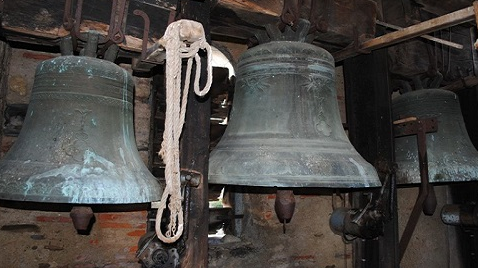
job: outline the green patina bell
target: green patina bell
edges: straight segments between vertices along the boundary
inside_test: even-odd
[[[162,191],[158,181],[148,170],[140,158],[135,143],[133,127],[133,81],[130,74],[118,66],[107,61],[89,57],[62,56],[41,63],[37,68],[30,102],[22,131],[14,145],[0,162],[0,199],[24,201],[84,204],[121,204],[144,203],[160,199]]]
[[[335,188],[376,187],[381,185],[375,169],[359,155],[349,141],[343,128],[340,118],[335,86],[335,66],[333,57],[326,50],[310,44],[298,41],[305,39],[299,35],[309,30],[299,27],[296,33],[287,28],[285,33],[278,33],[272,41],[261,44],[246,51],[239,59],[233,108],[227,129],[221,140],[210,155],[209,176],[209,183],[272,187],[330,187]]]
[[[439,89],[421,89],[404,94],[394,99],[392,107],[394,120],[408,117],[427,118],[436,118],[438,131],[426,134],[426,142],[428,163],[429,183],[443,183],[467,181],[478,181],[478,153],[471,142],[464,123],[457,95],[453,92]],[[420,183],[420,172],[418,158],[417,137],[414,135],[395,138],[395,155],[397,166],[397,183],[402,184],[409,184]]]

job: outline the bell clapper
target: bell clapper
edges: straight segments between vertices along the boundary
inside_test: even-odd
[[[75,228],[79,233],[83,233],[87,232],[90,225],[91,219],[92,219],[94,215],[93,211],[91,207],[81,206],[74,206],[70,212],[70,216],[73,222],[73,224]]]
[[[275,211],[277,216],[279,220],[283,225],[283,233],[287,232],[286,231],[286,223],[290,222],[291,219],[294,213],[295,207],[295,199],[294,194],[292,190],[277,190],[275,202]]]

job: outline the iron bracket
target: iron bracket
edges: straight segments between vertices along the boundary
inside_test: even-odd
[[[70,31],[73,29],[74,24],[74,20],[71,13],[72,4],[72,0],[66,0],[65,3],[63,18],[63,28],[64,26],[65,30]]]
[[[144,23],[143,31],[142,44],[141,54],[139,58],[134,58],[132,66],[133,70],[141,72],[150,72],[152,68],[156,66],[165,62],[165,52],[164,48],[160,47],[156,44],[152,46],[149,52],[147,45],[148,45],[150,25],[150,19],[146,12],[141,10],[137,9],[133,11],[133,15],[139,16],[143,19]],[[158,54],[157,58],[153,59],[148,59],[153,53]]]
[[[327,33],[329,26],[329,15],[332,4],[333,6],[332,0],[325,0],[324,3],[324,9],[320,10],[319,7],[319,1],[311,1],[311,5],[309,18],[311,25],[310,29],[309,30],[309,34],[313,33],[316,31],[323,33]]]
[[[113,0],[111,10],[110,23],[107,36],[102,38],[99,42],[100,44],[104,44],[99,54],[102,55],[105,53],[109,46],[123,42],[125,38],[123,31],[123,25],[124,17],[127,5],[127,0]],[[81,35],[80,28],[83,9],[83,4],[84,0],[77,0],[76,5],[76,9],[73,17],[72,6],[72,0],[66,0],[65,2],[63,18],[63,26],[65,30],[69,31],[73,39],[73,45],[75,50],[77,45],[77,39],[86,42],[86,37]]]
[[[203,180],[203,175],[199,172],[194,170],[186,169],[181,169],[181,175],[180,173],[181,183],[183,184],[187,184],[187,186],[191,187],[195,187],[195,188],[199,186]]]
[[[142,17],[144,21],[143,35],[142,40],[141,60],[144,60],[146,56],[147,51],[147,47],[149,35],[150,23],[150,18],[144,11],[137,9],[133,11],[133,13],[134,15]]]
[[[437,204],[436,198],[433,187],[429,182],[428,173],[428,163],[426,141],[426,133],[436,132],[438,128],[436,118],[422,118],[410,117],[393,122],[395,137],[400,137],[405,136],[416,135],[417,139],[419,162],[420,176],[421,182],[418,196],[406,226],[399,243],[400,255],[400,260],[402,259],[415,229],[422,211],[423,211],[425,215],[433,215]]]
[[[415,117],[406,117],[408,118],[401,119],[393,122],[394,126],[394,134],[395,138],[404,136],[417,135],[421,133],[427,133],[436,132],[438,128],[437,125],[436,118],[419,119]],[[426,137],[423,137],[425,140],[426,142]],[[416,137],[419,138],[421,137]],[[420,145],[419,148],[420,150]]]
[[[295,30],[296,25],[299,18],[299,1],[297,0],[285,0],[284,2],[282,11],[280,17],[280,22],[279,27],[282,31],[286,25],[287,27],[287,25],[291,27]]]

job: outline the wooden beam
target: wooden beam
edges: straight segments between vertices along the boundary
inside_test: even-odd
[[[6,97],[8,85],[8,77],[9,73],[8,70],[11,53],[9,45],[5,41],[0,41],[0,124],[4,127],[5,120],[4,113],[6,106]],[[3,151],[2,140],[4,135],[3,130],[0,133],[0,158],[2,158]]]
[[[9,41],[56,46],[60,38],[70,33],[63,26],[63,17],[65,1],[51,0],[38,1],[32,0],[4,0],[3,6],[2,21],[3,36]],[[210,18],[211,32],[216,40],[225,40],[243,44],[258,31],[265,31],[264,25],[277,23],[282,9],[282,1],[270,0],[214,0],[211,4]],[[371,0],[356,0],[355,6],[350,2],[339,0],[332,0],[327,12],[327,29],[322,29],[326,32],[317,32],[316,41],[330,51],[336,51],[348,45],[353,39],[354,31],[360,36],[371,37],[375,36],[376,3]],[[177,12],[175,6],[177,0],[129,0],[124,25],[125,42],[119,45],[124,51],[137,53],[141,52],[141,47],[144,23],[142,18],[132,13],[137,9],[144,11],[151,21],[149,35],[150,46],[161,37],[167,26],[170,15]],[[105,35],[108,31],[111,9],[111,0],[84,1],[80,28],[80,32],[84,33],[90,30],[95,30]],[[310,3],[305,5],[303,14],[309,14]],[[356,25],[355,30],[349,25]],[[72,9],[76,11],[76,4]]]
[[[365,41],[360,44],[343,50],[333,54],[336,61],[341,61],[348,58],[356,56],[364,52],[375,50],[396,44],[422,35],[453,26],[466,22],[475,20],[475,8],[472,6],[432,19],[404,28],[401,30],[387,34]]]
[[[17,1],[15,0],[5,0],[3,4],[3,10],[1,25],[3,31],[2,35],[6,37],[7,41],[38,44],[50,46],[57,46],[61,38],[70,34],[63,26],[63,17],[65,1],[49,0],[42,1],[28,0]],[[151,24],[149,30],[149,40],[151,45],[162,36],[167,26],[170,13],[175,11],[172,4],[177,2],[173,0],[163,0],[159,1],[151,0],[132,0],[127,2],[127,8],[125,14],[123,29],[125,36],[125,41],[119,45],[123,50],[140,53],[143,35],[144,22],[142,18],[132,13],[137,9],[144,11],[149,17]],[[85,33],[90,30],[94,30],[105,36],[107,35],[111,13],[111,0],[97,0],[93,1],[84,1],[82,11],[80,30],[81,33]],[[74,5],[74,12],[76,9],[76,5]]]
[[[442,39],[438,38],[428,35],[421,35],[420,37],[434,42],[448,46],[459,49],[463,49],[463,45],[457,43]],[[378,25],[385,26],[383,27],[390,28],[396,30],[403,30],[403,28],[392,24],[380,21],[377,20],[376,23]]]
[[[251,1],[237,0],[218,0],[218,4],[222,6],[228,7],[232,9],[236,9],[247,10],[251,11],[252,10],[259,13],[270,15],[276,17],[280,15],[283,6],[282,1],[270,0]]]
[[[392,172],[394,160],[391,108],[391,94],[388,70],[387,53],[386,49],[381,49],[368,54],[345,60],[343,64],[346,101],[347,121],[350,141],[356,149],[366,160],[374,165],[383,184],[388,175]],[[396,197],[397,196],[394,175],[390,177],[390,184],[394,187],[387,187],[385,191],[390,199],[384,201],[389,203],[385,205],[385,216],[390,220],[384,223],[384,235],[375,240],[369,240],[355,239],[354,244],[354,268],[361,268],[375,267],[380,268],[399,268],[398,247],[398,220]],[[363,207],[370,201],[360,192],[355,192],[353,196],[354,207]],[[380,189],[370,189],[369,191],[374,193],[374,197],[380,195]]]
[[[181,259],[181,268],[206,268],[208,263],[208,228],[209,216],[208,193],[208,185],[207,176],[208,176],[210,116],[210,97],[200,98],[195,95],[192,85],[188,96],[188,104],[184,128],[181,141],[181,168],[195,171],[202,174],[199,186],[190,189],[189,219],[187,223],[187,239],[185,242],[185,251]],[[210,27],[209,23],[211,4],[211,0],[196,1],[186,0],[180,0],[177,11],[182,19],[190,19],[202,23],[205,31],[208,42],[210,42]],[[202,88],[206,80],[206,58],[202,56],[201,83],[200,88]]]

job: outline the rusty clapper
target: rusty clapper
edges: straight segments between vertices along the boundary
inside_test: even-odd
[[[221,140],[210,155],[209,176],[209,183],[285,188],[298,187],[321,187],[336,188],[377,187],[381,185],[375,169],[359,155],[349,141],[342,126],[336,97],[335,80],[335,66],[333,57],[324,49],[304,42],[309,26],[308,21],[300,20],[296,32],[287,26],[284,33],[272,27],[267,27],[271,41],[258,36],[261,44],[246,51],[239,59],[234,101],[229,125]]]

